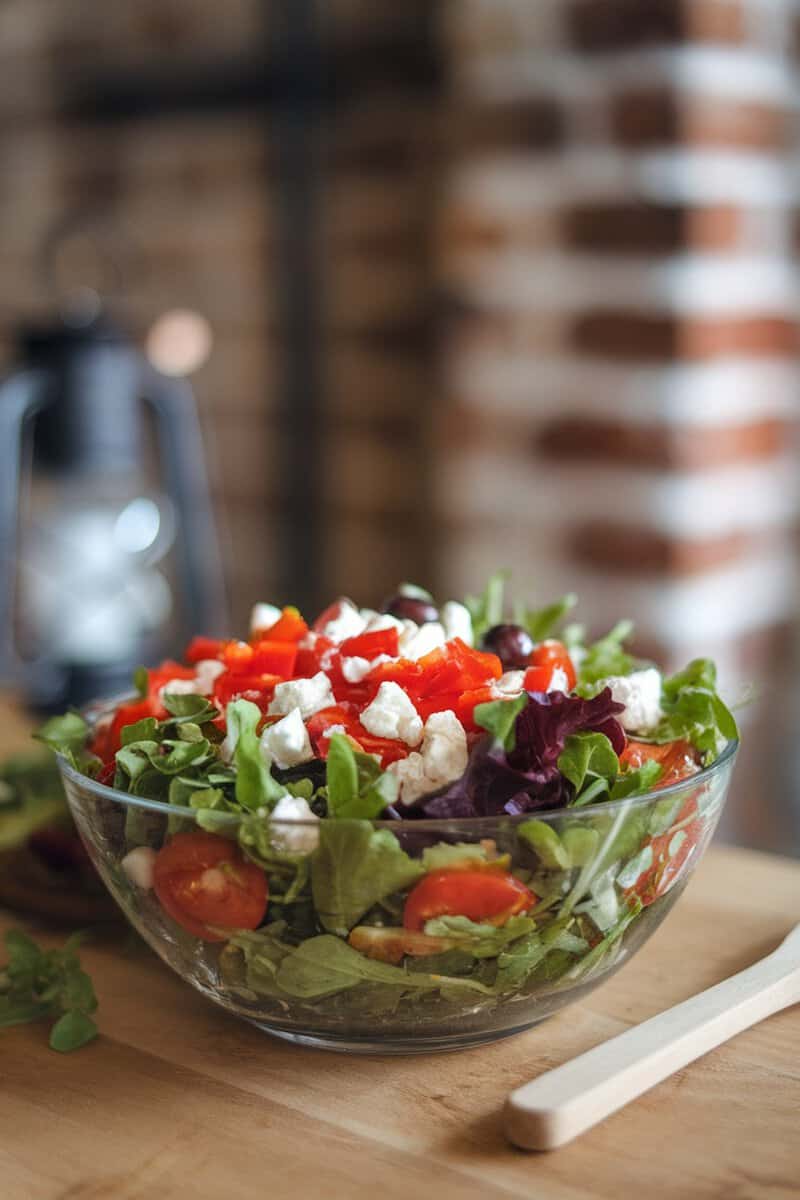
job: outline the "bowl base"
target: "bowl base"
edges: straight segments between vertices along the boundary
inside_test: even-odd
[[[313,1035],[297,1033],[252,1019],[250,1023],[269,1035],[294,1044],[311,1048],[349,1054],[383,1056],[395,1056],[449,1052],[481,1046],[522,1033],[542,1023],[548,1016],[544,1016],[534,1021],[528,1021],[518,1026],[497,1031],[466,1034],[457,1034],[426,1038],[415,1037],[357,1038],[339,1037],[335,1035]]]

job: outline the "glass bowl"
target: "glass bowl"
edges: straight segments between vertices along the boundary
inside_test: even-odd
[[[59,760],[70,809],[96,869],[130,922],[168,965],[212,1001],[276,1036],[302,1044],[356,1052],[388,1054],[454,1049],[488,1042],[527,1029],[590,992],[633,957],[675,904],[711,840],[725,801],[738,746],[732,741],[713,765],[694,776],[643,797],[542,813],[475,819],[392,821],[271,821],[263,811],[248,818],[244,849],[271,874],[267,931],[221,931],[226,940],[206,941],[187,932],[164,911],[148,878],[148,863],[176,835],[198,830],[197,811],[142,799],[97,783]],[[463,919],[425,926],[424,955],[401,925],[405,895],[419,876],[444,866],[449,871],[513,872],[536,896],[535,906],[501,926],[464,927]],[[217,813],[214,835],[236,840],[244,832],[238,816]],[[292,886],[302,899],[283,905]],[[398,885],[386,896],[385,877]]]

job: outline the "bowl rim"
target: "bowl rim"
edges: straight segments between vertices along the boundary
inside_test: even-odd
[[[370,820],[369,824],[378,829],[387,829],[397,832],[400,828],[417,829],[421,832],[452,826],[468,831],[495,828],[501,821],[504,825],[521,823],[530,819],[549,820],[613,814],[632,808],[643,807],[705,784],[720,775],[729,764],[733,767],[741,739],[731,739],[714,762],[697,773],[660,789],[636,796],[588,805],[539,810],[518,814],[500,813],[482,817],[458,817]],[[55,753],[63,777],[75,785],[116,803],[185,819],[197,811],[188,807],[137,796],[103,784],[77,770],[63,754]],[[338,818],[324,817],[307,820],[276,820],[274,824],[302,828],[319,828],[320,822],[340,824],[346,820],[368,820],[364,818]],[[230,818],[230,824],[239,823],[243,815],[270,815],[259,808],[251,814],[219,813],[220,818]]]

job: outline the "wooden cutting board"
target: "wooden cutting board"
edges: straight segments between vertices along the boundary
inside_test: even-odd
[[[800,917],[800,864],[725,847],[712,850],[676,909],[633,963],[586,1000],[526,1034],[475,1050],[426,1057],[365,1059],[302,1049],[272,1039],[215,1008],[123,933],[86,947],[84,957],[99,993],[101,1038],[77,1053],[64,1057],[47,1050],[44,1027],[23,1027],[0,1033],[0,1195],[5,1200],[174,1200],[189,1196],[211,1200],[336,1198],[382,1200],[531,1197],[547,1200],[662,1200],[796,1200],[800,1192],[800,1007],[778,1015],[688,1067],[575,1143],[546,1156],[515,1151],[504,1139],[499,1115],[506,1092],[539,1073],[739,970],[771,949]],[[0,914],[0,930],[14,922]]]

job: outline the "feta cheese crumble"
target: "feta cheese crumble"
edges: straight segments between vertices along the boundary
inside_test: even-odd
[[[500,698],[517,697],[524,689],[524,682],[525,672],[521,670],[511,670],[506,672],[495,682],[493,690],[494,694]]]
[[[425,622],[408,636],[401,636],[400,643],[401,653],[403,657],[414,660],[420,659],[433,650],[445,645],[447,639],[443,625],[439,622]]]
[[[291,796],[287,793],[279,799],[270,816],[271,822],[283,822],[278,828],[272,826],[271,838],[274,848],[280,852],[291,854],[309,854],[315,850],[319,841],[318,818],[304,798]],[[291,823],[300,823],[296,829],[291,828]]]
[[[322,709],[333,706],[335,702],[330,681],[323,670],[310,678],[301,678],[276,684],[273,699],[268,708],[268,715],[281,715],[288,714],[295,708],[299,708],[302,718],[306,719]]]
[[[249,625],[251,634],[260,631],[266,631],[277,623],[282,614],[282,610],[274,605],[262,602],[258,602],[252,608]]]
[[[420,796],[438,789],[460,777],[466,768],[468,759],[468,748],[465,730],[454,713],[448,711],[431,714],[425,724],[421,752],[412,752],[407,758],[390,764],[388,769],[397,776],[400,787],[400,802],[409,806]]]
[[[124,873],[135,886],[143,890],[151,890],[153,886],[153,874],[156,857],[156,851],[149,847],[141,846],[132,850],[122,859],[120,864]]]
[[[365,631],[367,624],[359,611],[351,601],[345,599],[341,601],[337,615],[327,623],[321,631],[323,635],[338,644],[347,639],[356,636]]]
[[[385,662],[391,661],[390,656],[382,653],[372,660],[368,660],[360,656],[346,657],[341,658],[341,670],[346,681],[352,683],[360,682],[377,666]]]
[[[613,700],[624,705],[626,710],[618,717],[624,729],[631,732],[646,732],[656,727],[663,716],[661,705],[662,677],[656,667],[633,672],[630,676],[612,676],[602,681],[602,686],[611,688]]]
[[[360,717],[361,723],[373,736],[399,739],[411,746],[416,746],[422,738],[423,724],[410,698],[396,682],[386,681],[381,684],[374,699],[363,711]]]
[[[268,761],[274,761],[279,768],[286,769],[307,761],[311,760],[314,756],[308,733],[304,724],[300,707],[295,707],[283,718],[271,725],[265,727],[260,738],[260,747]]]
[[[565,671],[560,667],[555,667],[552,674],[550,682],[547,689],[548,693],[556,691],[568,694],[570,693],[569,681]]]
[[[472,621],[469,611],[464,604],[454,601],[448,601],[441,608],[441,621],[448,641],[457,636],[469,646],[473,646],[474,641]]]

